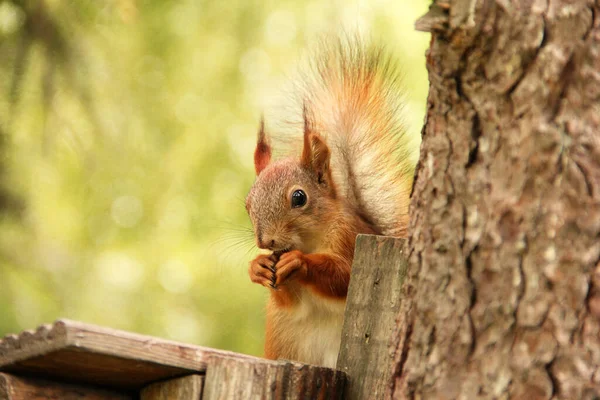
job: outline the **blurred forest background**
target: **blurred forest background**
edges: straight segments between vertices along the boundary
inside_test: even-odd
[[[192,0],[0,0],[0,336],[64,317],[214,347],[261,355],[266,289],[250,283],[247,273],[248,261],[257,253],[242,201],[253,180],[252,153],[260,113],[301,57],[302,50],[321,34],[340,30],[357,31],[389,45],[404,68],[407,93],[406,121],[410,130],[418,138],[424,115],[427,87],[424,54],[430,36],[413,31],[414,21],[426,12],[429,0],[324,1]]]

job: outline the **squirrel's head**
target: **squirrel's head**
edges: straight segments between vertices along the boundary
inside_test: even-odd
[[[271,162],[271,148],[264,127],[264,121],[261,121],[254,157],[257,178],[246,199],[246,207],[252,222],[258,247],[276,252],[282,252],[295,249],[310,253],[321,240],[328,222],[339,209],[336,199],[336,192],[329,165],[331,151],[321,137],[313,130],[304,111],[304,137],[302,153],[299,158],[288,158]]]

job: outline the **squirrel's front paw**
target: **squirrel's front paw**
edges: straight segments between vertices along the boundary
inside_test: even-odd
[[[294,250],[282,254],[275,266],[276,275],[275,282],[275,287],[276,287],[284,283],[289,279],[293,277],[295,278],[302,279],[307,276],[307,263],[304,255],[301,251],[295,250]]]
[[[273,255],[260,255],[253,260],[252,260],[250,264],[249,271],[250,278],[252,282],[260,284],[266,287],[274,288],[276,279],[275,270],[275,265],[277,261],[276,257]]]

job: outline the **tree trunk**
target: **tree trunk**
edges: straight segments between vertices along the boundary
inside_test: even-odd
[[[394,342],[395,358],[390,392],[393,398],[437,399],[511,398],[516,399],[588,399],[600,397],[600,1],[587,0],[453,0],[436,5],[416,26],[433,31],[427,61],[430,83],[427,117],[412,200],[408,251],[410,263]]]

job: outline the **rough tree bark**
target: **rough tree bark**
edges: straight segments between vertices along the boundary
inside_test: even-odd
[[[395,360],[389,394],[395,398],[438,399],[510,398],[515,399],[558,399],[599,398],[600,389],[600,1],[583,0],[441,0],[416,26],[433,32],[427,59],[430,82],[427,117],[413,195],[408,250],[410,261],[394,342]]]

